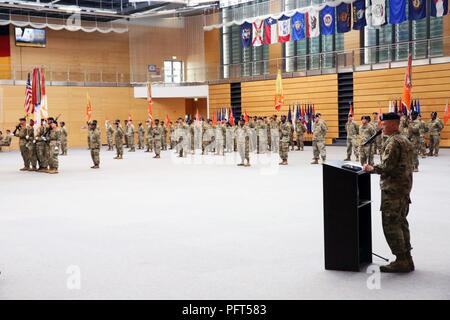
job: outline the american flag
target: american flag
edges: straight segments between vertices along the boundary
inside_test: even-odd
[[[28,74],[28,77],[26,85],[26,94],[24,106],[25,114],[28,115],[31,113],[34,113],[34,108],[32,102],[32,90],[30,78],[30,74]]]

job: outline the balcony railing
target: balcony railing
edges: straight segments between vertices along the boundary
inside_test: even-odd
[[[414,64],[428,64],[450,62],[450,37],[437,38],[361,48],[352,50],[327,52],[274,59],[244,62],[238,64],[220,65],[209,65],[198,68],[185,67],[183,72],[184,78],[180,85],[188,85],[192,84],[258,80],[263,79],[273,79],[279,69],[287,76],[302,76],[379,69],[388,69],[405,65],[409,54],[413,56]],[[128,86],[150,82],[161,85],[173,85],[164,83],[164,69],[161,75],[156,75],[146,72],[132,72],[122,66],[100,67],[73,65],[43,65],[45,72],[46,80],[49,85],[120,86]],[[0,83],[22,84],[26,81],[28,73],[36,66],[28,65],[0,65]]]

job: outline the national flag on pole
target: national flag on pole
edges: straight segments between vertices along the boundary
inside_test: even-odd
[[[448,0],[431,0],[431,16],[436,17],[441,17],[448,14]]]
[[[264,44],[272,44],[277,43],[278,39],[277,26],[277,20],[270,17],[264,20],[264,29],[263,34],[264,40]]]
[[[444,111],[444,115],[443,119],[444,125],[446,125],[448,121],[449,117],[448,103],[448,99],[447,98],[446,106]]]
[[[255,47],[261,46],[263,44],[264,34],[264,20],[256,19],[252,24],[252,46]]]
[[[87,92],[86,96],[87,98],[86,115],[86,121],[89,122],[90,122],[91,118],[92,110],[92,106],[89,94]]]
[[[280,43],[284,43],[290,41],[291,35],[291,18],[284,15],[278,19],[278,42]]]
[[[31,113],[34,113],[34,107],[32,103],[32,90],[30,77],[30,73],[28,73],[28,78],[26,84],[25,98],[24,109],[25,113],[27,116]]]
[[[412,56],[410,53],[408,59],[408,64],[405,75],[403,92],[402,99],[402,104],[407,108],[409,108],[411,103],[412,80]]]
[[[277,111],[281,111],[280,110],[283,105],[284,97],[283,97],[282,78],[281,71],[279,68],[277,75],[277,77],[275,83],[276,88],[275,89],[275,108]]]

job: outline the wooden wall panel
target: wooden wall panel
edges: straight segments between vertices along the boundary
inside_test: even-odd
[[[104,123],[106,119],[112,120],[119,119],[123,122],[131,114],[135,127],[140,122],[144,122],[147,118],[147,99],[135,99],[133,95],[133,88],[73,87],[47,87],[48,100],[50,116],[55,116],[61,113],[60,121],[65,121],[69,132],[69,147],[85,147],[87,130],[85,127],[86,93],[90,95],[93,108],[92,119],[98,119],[102,132],[102,139],[105,144],[106,136],[104,132]],[[0,86],[0,130],[13,129],[17,123],[19,117],[23,116],[24,87],[20,86]],[[186,108],[185,98],[175,99],[154,99],[153,111],[154,117],[163,120],[167,114],[172,121],[185,116]],[[13,139],[15,148],[17,146],[17,139]]]
[[[225,107],[230,107],[231,105],[231,101],[230,84],[221,84],[217,85],[209,85],[209,100],[210,118],[212,118],[212,114],[218,109]]]
[[[383,112],[388,112],[388,100],[395,99],[400,100],[402,93],[405,68],[397,68],[384,70],[361,72],[354,73],[354,107],[356,118],[379,110],[380,105]],[[417,66],[412,66],[412,80],[413,86],[412,93],[414,99],[420,99],[422,116],[425,121],[429,121],[431,111],[437,111],[440,118],[443,118],[444,110],[447,100],[450,96],[450,64],[435,64],[437,65]],[[450,146],[450,132],[448,125],[443,129],[441,146]]]
[[[283,79],[283,90],[285,103],[280,112],[276,112],[274,106],[275,80],[270,80],[247,82],[241,83],[242,93],[242,112],[247,111],[250,116],[269,116],[275,114],[279,116],[283,114],[287,114],[289,106],[295,103],[314,103],[316,111],[322,113],[322,117],[327,123],[329,130],[327,137],[327,143],[331,143],[332,139],[338,137],[337,98],[337,77],[334,73],[333,75],[328,75],[305,77]]]

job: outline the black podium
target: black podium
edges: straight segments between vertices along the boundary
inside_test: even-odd
[[[371,191],[370,174],[360,171],[356,172],[351,170],[342,168],[345,162],[341,161],[331,161],[323,164],[323,192],[324,214],[324,231],[325,269],[330,270],[353,271],[360,271],[361,266],[372,262],[371,212]]]

